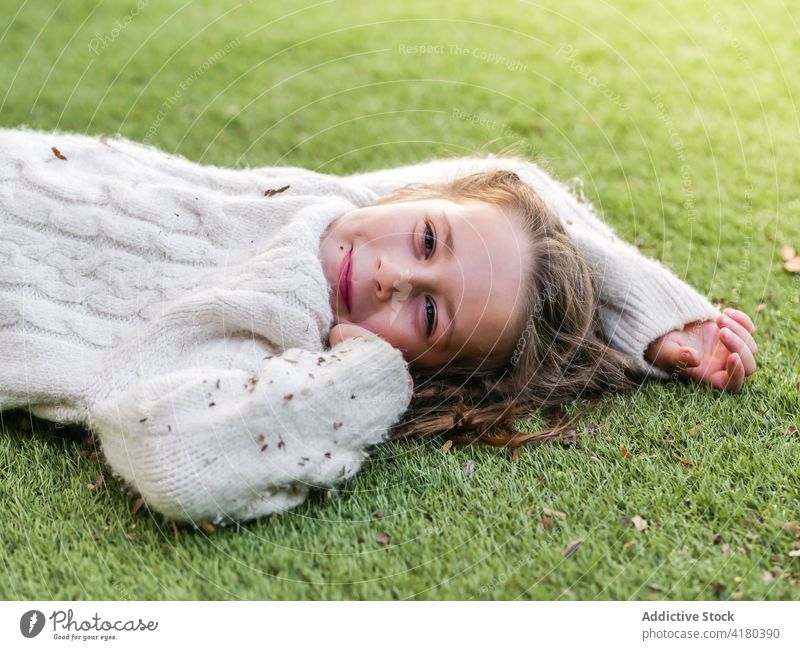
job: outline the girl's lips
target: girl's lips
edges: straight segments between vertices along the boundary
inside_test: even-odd
[[[339,269],[337,281],[338,290],[339,294],[346,304],[348,311],[351,311],[351,269],[352,247],[351,250],[344,256]]]

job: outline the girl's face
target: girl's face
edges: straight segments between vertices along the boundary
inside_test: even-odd
[[[473,200],[462,204],[443,199],[427,199],[363,207],[344,214],[331,223],[322,236],[320,253],[324,271],[330,287],[334,323],[352,323],[370,330],[402,351],[405,359],[415,367],[437,367],[457,358],[510,358],[517,341],[517,324],[524,308],[530,252],[524,233],[514,218],[496,205]],[[350,259],[349,297],[339,290],[339,277]]]

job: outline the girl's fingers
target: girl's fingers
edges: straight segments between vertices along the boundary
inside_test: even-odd
[[[718,390],[736,394],[741,390],[744,380],[744,369],[740,359],[737,354],[731,354],[727,360],[725,369],[713,373],[709,378],[709,382]]]
[[[750,333],[742,324],[723,314],[718,317],[718,325],[721,327],[727,327],[733,331],[739,338],[743,340],[754,355],[756,354],[758,349],[755,341]]]
[[[731,308],[726,308],[724,311],[727,315],[741,324],[752,334],[755,330],[755,325],[749,316],[742,311]]]
[[[732,353],[736,353],[740,358],[743,364],[746,375],[752,374],[756,368],[756,363],[752,352],[743,340],[734,334],[732,330],[727,327],[725,327],[720,330],[721,339],[724,344]]]
[[[654,365],[666,371],[679,371],[685,368],[698,365],[699,361],[697,353],[691,347],[683,346],[669,338],[664,338],[661,342],[652,365]]]
[[[738,393],[741,389],[743,385],[745,376],[745,371],[741,360],[737,354],[730,355],[726,364],[728,377],[728,381],[724,389],[725,390],[730,393]]]

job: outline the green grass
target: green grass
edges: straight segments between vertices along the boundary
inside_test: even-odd
[[[131,515],[132,499],[112,477],[96,492],[87,487],[104,468],[81,454],[83,431],[29,418],[27,412],[4,413],[0,447],[0,563],[5,569],[0,595],[4,599],[797,599],[800,559],[789,557],[795,535],[783,523],[800,519],[800,434],[786,431],[799,423],[800,278],[781,270],[779,249],[786,242],[800,249],[798,124],[797,25],[784,2],[764,0],[755,13],[743,2],[668,2],[481,3],[460,7],[414,0],[382,6],[351,2],[293,3],[150,2],[104,49],[88,50],[96,32],[108,39],[137,3],[120,1],[55,3],[8,1],[0,16],[0,125],[127,135],[205,163],[233,166],[297,165],[332,173],[346,173],[444,156],[499,150],[513,142],[564,179],[582,176],[585,192],[619,233],[715,300],[748,311],[756,319],[759,368],[738,397],[686,384],[650,383],[636,393],[608,398],[583,421],[577,445],[523,448],[515,465],[508,450],[469,447],[441,454],[432,440],[385,446],[337,494],[320,493],[293,512],[210,534],[165,526],[145,510]],[[548,530],[540,523],[543,506],[567,513]],[[410,45],[442,45],[439,52],[410,54]],[[643,532],[621,522],[636,515],[649,521]],[[562,552],[575,538],[585,541],[571,557]],[[762,575],[774,566],[784,572],[766,582]],[[204,67],[206,61],[227,44],[229,52]],[[391,536],[385,548],[374,539],[383,530]],[[470,458],[476,465],[471,479],[462,470]]]

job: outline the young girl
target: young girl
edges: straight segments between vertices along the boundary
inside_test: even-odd
[[[226,169],[198,163],[123,139],[0,128],[0,354],[0,409],[26,408],[39,417],[87,426],[96,433],[113,474],[137,489],[149,507],[179,521],[222,523],[246,520],[298,506],[313,487],[331,486],[357,472],[370,447],[392,438],[449,433],[464,441],[517,444],[553,436],[553,431],[524,435],[512,433],[508,425],[530,409],[637,385],[645,376],[683,376],[736,392],[755,367],[752,321],[734,309],[727,317],[664,268],[621,241],[581,203],[535,165],[518,158],[462,158],[342,177],[296,168]],[[490,427],[505,429],[506,436],[491,436]]]

